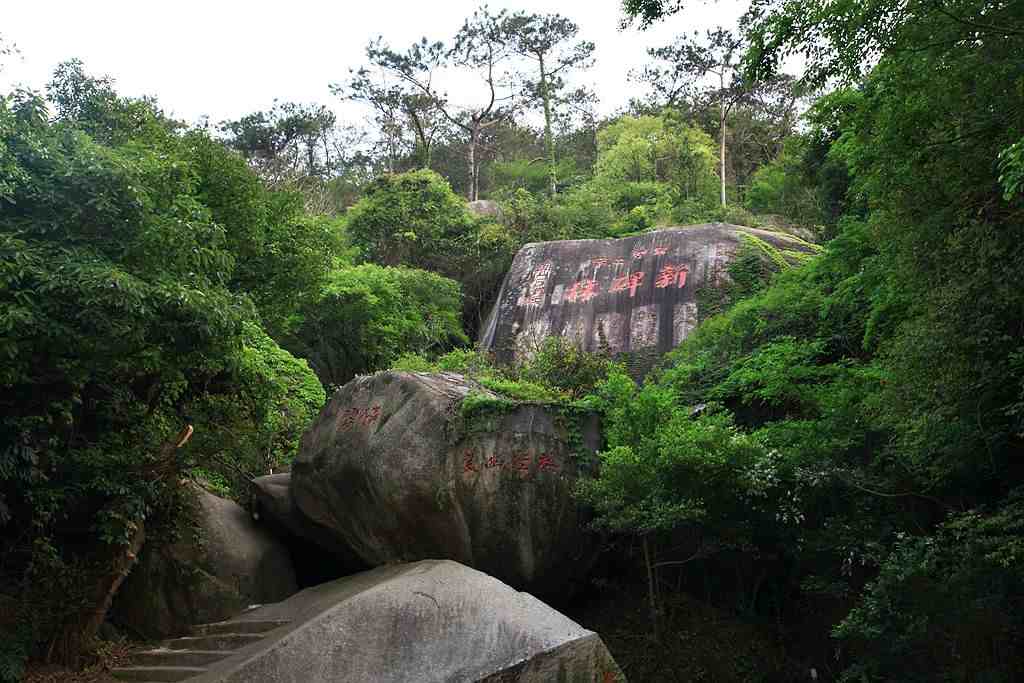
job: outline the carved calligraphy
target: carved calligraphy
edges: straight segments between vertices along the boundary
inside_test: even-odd
[[[515,453],[508,457],[500,457],[496,453],[486,457],[467,448],[463,453],[463,473],[478,473],[493,470],[506,471],[520,475],[520,478],[530,478],[534,475],[530,467],[536,462],[535,473],[555,472],[560,471],[561,467],[553,455],[545,452],[535,455],[528,452]]]
[[[594,277],[578,279],[572,283],[555,285],[551,292],[549,304],[553,306],[569,303],[586,304],[604,293],[614,294],[628,291],[630,298],[634,298],[646,279],[646,273],[642,271],[627,272],[612,277],[611,282],[604,285],[597,279],[597,271],[610,263],[617,268],[626,264],[625,258],[610,260],[604,257],[597,257],[584,264],[594,267]],[[553,273],[553,266],[549,261],[534,268],[527,286],[521,293],[517,302],[519,306],[544,306],[547,288]],[[668,263],[660,266],[653,280],[654,289],[685,288],[689,273],[689,265]],[[641,259],[650,252],[646,249],[636,249],[632,253],[634,259]],[[652,252],[660,257],[668,252],[668,247],[655,247]]]
[[[373,405],[372,407],[366,408],[358,408],[350,407],[341,411],[338,420],[338,427],[339,431],[348,431],[357,425],[368,426],[374,423],[379,419],[381,412],[381,405]]]

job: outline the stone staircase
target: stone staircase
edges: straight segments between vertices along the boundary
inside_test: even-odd
[[[228,657],[240,649],[262,640],[271,631],[289,623],[288,621],[227,621],[194,626],[190,630],[191,635],[166,641],[160,648],[135,653],[132,658],[132,666],[114,668],[111,672],[114,677],[122,680],[149,683],[187,680],[206,672],[209,665]]]

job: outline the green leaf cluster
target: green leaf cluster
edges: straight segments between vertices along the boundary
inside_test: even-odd
[[[387,368],[403,354],[435,354],[468,341],[461,327],[462,297],[458,283],[432,272],[406,267],[389,267],[369,263],[357,266],[341,266],[331,272],[319,296],[301,309],[301,321],[284,343],[291,351],[308,360],[325,386],[337,387],[359,374]]]
[[[49,90],[57,117],[49,120],[45,101],[24,91],[0,98],[0,411],[0,594],[14,602],[26,634],[15,657],[46,647],[77,610],[89,609],[105,549],[126,543],[144,522],[152,533],[180,521],[171,502],[181,479],[197,466],[228,483],[233,496],[245,491],[245,476],[263,473],[293,457],[299,435],[324,402],[324,392],[307,365],[279,347],[264,330],[283,330],[309,289],[324,279],[338,241],[336,229],[304,216],[293,195],[266,190],[239,157],[205,135],[168,119],[149,101],[120,98],[106,79],[91,79],[75,61],[59,68]]]

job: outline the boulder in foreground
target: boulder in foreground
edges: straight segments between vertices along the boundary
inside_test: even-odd
[[[530,595],[516,591],[491,577],[451,561],[426,561],[380,568],[302,591],[285,602],[249,611],[235,622],[289,622],[286,626],[268,633],[264,639],[213,665],[193,683],[324,683],[340,680],[353,683],[416,683],[470,682],[536,683],[556,681],[596,683],[614,683],[626,680],[598,635],[587,630]]]

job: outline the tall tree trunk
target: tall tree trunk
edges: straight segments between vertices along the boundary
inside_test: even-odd
[[[71,668],[78,668],[82,656],[96,637],[117,591],[134,564],[145,539],[145,524],[140,521],[135,528],[127,544],[119,546],[104,546],[98,554],[98,565],[104,567],[101,575],[97,578],[85,605],[67,619],[51,645],[48,659]]]
[[[656,642],[660,641],[659,609],[657,596],[656,569],[654,568],[649,546],[649,535],[644,535],[642,542],[645,563],[646,567],[648,583],[649,603],[649,608],[654,638]]]
[[[720,170],[721,192],[721,204],[723,208],[727,206],[726,189],[726,150],[725,146],[726,132],[726,107],[724,89],[724,76],[725,72],[724,67],[720,74]]]
[[[469,185],[467,194],[469,202],[478,200],[478,166],[479,162],[476,154],[480,136],[480,132],[478,123],[474,122],[470,131],[470,140],[467,153],[469,170]]]
[[[431,146],[424,126],[418,115],[413,110],[409,110],[408,115],[413,124],[418,143],[421,168],[429,169],[431,161]]]
[[[117,591],[134,565],[145,540],[145,523],[141,520],[134,526],[126,543],[121,545],[102,544],[94,556],[97,573],[81,607],[66,618],[62,626],[51,642],[47,659],[72,668],[77,668],[85,651],[95,639]],[[178,475],[178,465],[174,456],[175,451],[189,441],[193,432],[192,425],[186,425],[176,437],[162,445],[156,462],[140,472],[140,476],[157,481]]]
[[[543,56],[538,54],[540,74],[540,85],[544,111],[545,123],[545,142],[548,161],[549,189],[552,196],[557,193],[557,177],[555,151],[553,139],[550,94]]]

